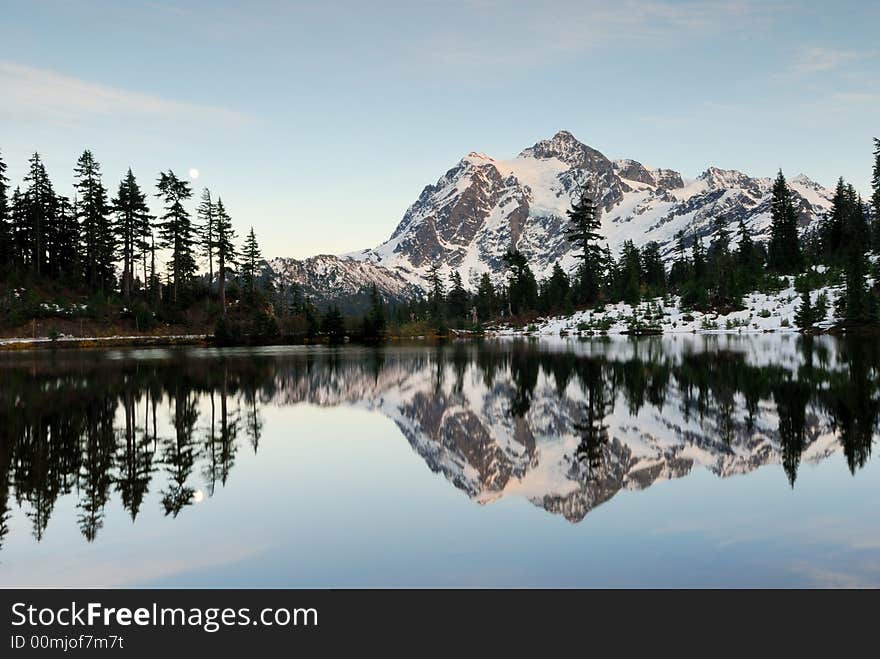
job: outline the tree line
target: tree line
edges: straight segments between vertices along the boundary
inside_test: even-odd
[[[75,293],[120,299],[130,307],[136,303],[145,325],[158,311],[170,315],[205,297],[216,302],[219,315],[226,316],[230,282],[234,287],[235,301],[257,302],[262,256],[252,227],[240,247],[236,245],[236,230],[221,198],[204,189],[196,209],[189,208],[194,191],[190,183],[170,170],[160,173],[154,185],[161,210],[155,215],[151,210],[147,194],[129,167],[112,195],[105,185],[99,163],[89,149],[84,151],[75,164],[72,196],[57,193],[38,152],[31,157],[23,181],[13,189],[6,174],[8,168],[0,153],[0,282],[10,287],[54,286]],[[199,260],[206,262],[207,273],[199,275]],[[169,259],[163,264],[156,261],[167,253]]]

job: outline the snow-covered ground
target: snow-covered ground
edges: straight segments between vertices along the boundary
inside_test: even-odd
[[[587,335],[600,333],[615,334],[627,333],[637,324],[644,328],[659,328],[664,333],[732,333],[797,332],[795,315],[801,301],[800,294],[795,290],[793,278],[787,277],[788,285],[780,291],[769,294],[754,292],[743,297],[744,309],[724,315],[682,310],[678,296],[643,301],[636,308],[626,303],[609,304],[597,309],[579,311],[569,316],[558,316],[539,319],[527,327],[498,327],[491,330],[494,335],[504,336],[521,334],[544,335]],[[814,307],[823,292],[828,300],[826,317],[815,325],[819,329],[826,329],[834,324],[834,303],[843,292],[843,285],[821,287],[811,292],[811,302]]]

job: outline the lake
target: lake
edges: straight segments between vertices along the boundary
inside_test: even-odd
[[[0,353],[0,586],[349,587],[545,586],[550,587],[761,587],[880,586],[880,470],[870,454],[878,433],[880,346],[876,340],[768,334],[748,336],[683,334],[637,339],[494,340],[413,345],[220,349],[197,348]]]

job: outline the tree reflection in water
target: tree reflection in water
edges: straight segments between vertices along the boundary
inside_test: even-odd
[[[25,510],[35,540],[41,540],[60,496],[76,496],[77,524],[85,540],[93,542],[102,528],[107,503],[115,493],[132,520],[136,520],[151,489],[157,491],[164,515],[179,517],[202,486],[209,496],[228,484],[241,445],[258,454],[265,423],[260,408],[306,402],[323,406],[357,404],[389,414],[428,464],[472,497],[503,492],[508,483],[523,479],[543,461],[577,486],[547,491],[534,502],[575,521],[623,488],[645,488],[662,475],[678,478],[699,463],[723,476],[778,462],[793,488],[805,452],[818,461],[840,447],[853,474],[867,463],[878,427],[880,346],[870,339],[803,338],[773,361],[750,354],[749,341],[721,342],[696,337],[676,343],[660,337],[637,341],[595,341],[547,346],[536,342],[453,343],[447,346],[236,351],[15,354],[0,355],[0,547],[10,532],[11,510],[16,506]]]

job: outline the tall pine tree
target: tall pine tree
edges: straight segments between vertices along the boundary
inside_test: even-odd
[[[774,183],[772,191],[771,208],[771,236],[768,251],[768,262],[771,267],[778,272],[790,273],[800,271],[803,266],[803,260],[798,236],[797,223],[797,213],[790,190],[781,169]]]
[[[566,237],[576,248],[582,261],[579,274],[580,284],[580,302],[591,303],[598,299],[602,254],[599,244],[601,237],[599,231],[601,224],[599,208],[588,194],[584,193],[579,200],[573,203],[571,209],[567,211],[569,222],[565,232]]]
[[[872,191],[871,202],[873,209],[874,235],[875,240],[874,249],[880,251],[880,139],[874,137],[874,159],[872,183]]]
[[[203,191],[201,201],[197,211],[199,221],[200,241],[203,252],[207,259],[208,263],[208,285],[210,290],[213,285],[214,275],[213,265],[214,247],[216,232],[215,206],[212,200],[210,190],[206,187]]]
[[[251,227],[244,244],[242,252],[241,271],[245,291],[253,301],[256,289],[256,280],[259,273],[259,268],[262,257],[253,227]]]
[[[122,292],[125,299],[130,300],[132,294],[136,260],[139,256],[145,258],[148,247],[144,238],[150,230],[151,217],[145,195],[141,190],[130,167],[118,188],[117,196],[113,200],[113,209],[116,216],[115,231],[122,249],[123,270],[122,285]],[[144,280],[146,283],[146,267]]]
[[[110,216],[111,208],[108,201],[107,192],[101,181],[100,167],[90,150],[85,150],[78,160],[74,172],[76,181],[75,186],[78,194],[77,205],[77,213],[80,224],[84,273],[85,280],[92,289],[109,290],[114,286],[115,237]]]
[[[218,261],[218,290],[223,315],[226,316],[226,277],[236,258],[234,246],[235,234],[230,217],[227,213],[223,204],[222,199],[218,198],[215,209],[215,224],[216,234],[214,246]]]
[[[177,177],[172,170],[161,173],[157,185],[159,192],[158,196],[164,201],[165,212],[159,225],[160,246],[171,250],[170,272],[172,283],[172,297],[175,304],[179,298],[179,290],[187,284],[197,270],[193,250],[195,242],[195,229],[191,221],[189,213],[182,203],[192,197],[192,190],[187,182]]]
[[[34,153],[29,162],[29,170],[24,180],[28,185],[23,198],[26,217],[26,243],[24,259],[32,272],[39,276],[47,269],[49,258],[49,246],[53,240],[55,212],[57,206],[54,190],[38,153]]]
[[[0,153],[0,273],[11,270],[13,253],[13,235],[10,210],[8,198],[8,185],[9,179],[5,176],[7,167]]]
[[[77,218],[77,204],[75,200],[72,204],[68,198],[58,196],[55,200],[56,204],[55,217],[55,229],[53,233],[53,243],[51,249],[51,271],[53,275],[65,281],[69,282],[78,280],[82,271],[79,247],[79,226]]]

